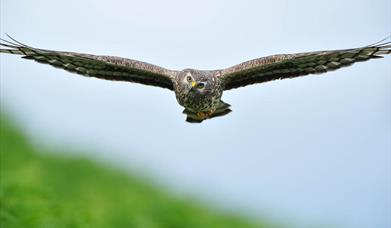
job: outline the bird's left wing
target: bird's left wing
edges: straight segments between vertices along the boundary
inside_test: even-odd
[[[244,86],[256,83],[260,83],[280,79],[292,78],[312,74],[318,74],[338,69],[352,64],[356,62],[364,61],[375,58],[381,58],[381,55],[390,54],[391,52],[391,42],[385,42],[387,43],[371,45],[365,47],[352,49],[313,52],[290,54],[275,55],[252,60],[221,70],[217,71],[224,85],[224,89],[227,90]]]
[[[6,53],[22,55],[22,58],[34,60],[38,62],[51,65],[77,74],[110,80],[124,81],[133,82],[165,88],[173,90],[173,81],[176,71],[172,71],[158,66],[143,62],[119,57],[94,55],[78,53],[47,50],[30,47],[15,40],[10,37],[14,42],[11,42],[0,38],[0,53]]]

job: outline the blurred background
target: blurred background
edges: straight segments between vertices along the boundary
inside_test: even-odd
[[[107,81],[83,77],[14,56],[0,55],[1,77],[1,110],[17,121],[38,148],[60,148],[67,157],[69,153],[85,156],[149,178],[156,184],[176,194],[194,197],[207,205],[255,219],[266,218],[278,224],[301,227],[312,227],[316,225],[328,227],[391,227],[391,66],[390,57],[359,64],[327,74],[273,82],[225,92],[223,100],[232,105],[232,114],[196,125],[187,123],[173,93],[167,90],[135,84]],[[48,49],[127,57],[178,70],[186,68],[211,69],[224,68],[250,59],[273,54],[359,47],[373,43],[391,35],[391,2],[387,0],[362,0],[296,1],[280,0],[272,1],[178,1],[127,1],[123,0],[97,1],[1,0],[0,34],[8,33],[18,40],[31,46]]]

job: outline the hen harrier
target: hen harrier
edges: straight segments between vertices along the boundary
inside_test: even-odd
[[[350,49],[274,55],[244,62],[225,69],[209,70],[186,69],[179,71],[171,70],[140,61],[117,57],[94,55],[70,52],[54,51],[34,48],[21,43],[8,36],[10,41],[0,39],[0,52],[22,55],[22,58],[29,59],[79,74],[103,79],[133,82],[165,88],[174,91],[179,104],[185,108],[183,113],[187,115],[187,122],[199,123],[206,119],[222,116],[231,112],[230,105],[221,100],[223,91],[253,84],[266,82],[274,80],[291,78],[313,74],[319,74],[345,67],[354,63],[376,58],[380,58],[384,55],[391,53],[391,42],[380,43],[384,41],[363,47]]]

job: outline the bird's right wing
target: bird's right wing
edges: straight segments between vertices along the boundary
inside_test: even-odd
[[[86,76],[110,80],[124,81],[133,82],[165,88],[173,90],[173,82],[176,72],[158,66],[143,62],[119,57],[94,55],[78,53],[47,50],[30,47],[17,41],[10,37],[9,37],[13,42],[2,39],[0,39],[0,53],[6,53],[22,55],[22,58],[34,60],[41,63],[47,64],[75,73]]]

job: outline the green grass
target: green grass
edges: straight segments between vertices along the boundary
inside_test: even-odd
[[[114,169],[102,166],[86,159],[75,158],[71,159],[48,153],[44,153],[30,144],[28,139],[16,128],[9,123],[5,115],[1,115],[0,130],[0,227],[59,227],[128,227],[145,228],[166,227],[175,228],[240,227],[269,227],[269,226],[250,222],[240,217],[209,209],[190,200],[179,198],[167,192],[163,191],[139,178],[131,176]]]

